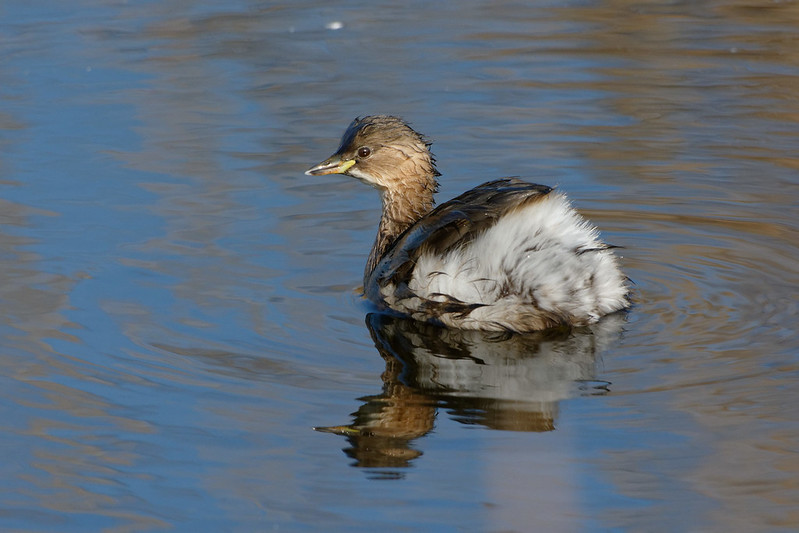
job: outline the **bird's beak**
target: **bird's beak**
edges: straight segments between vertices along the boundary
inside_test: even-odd
[[[335,155],[316,165],[305,172],[306,175],[318,175],[339,174],[343,174],[355,164],[356,160],[342,160],[339,155]]]

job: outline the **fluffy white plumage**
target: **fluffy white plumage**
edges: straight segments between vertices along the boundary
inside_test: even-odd
[[[503,217],[467,245],[455,248],[442,255],[429,252],[420,254],[407,286],[418,297],[397,299],[393,283],[383,287],[380,291],[388,306],[419,318],[426,318],[425,301],[444,301],[448,298],[480,305],[463,317],[453,314],[444,314],[438,318],[445,325],[473,329],[507,329],[518,330],[541,329],[560,322],[582,325],[594,323],[602,316],[626,307],[628,290],[614,254],[599,239],[598,231],[574,210],[564,195],[554,192]]]

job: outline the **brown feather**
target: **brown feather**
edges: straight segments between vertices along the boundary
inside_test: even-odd
[[[418,258],[424,253],[442,255],[450,249],[465,245],[492,226],[499,218],[543,197],[551,192],[552,188],[542,185],[528,183],[515,178],[504,178],[484,183],[439,206],[405,230],[384,252],[365,282],[365,288],[374,290],[392,284],[399,286],[407,283]]]

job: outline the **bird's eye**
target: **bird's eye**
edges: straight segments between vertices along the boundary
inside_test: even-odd
[[[371,153],[371,149],[368,147],[364,146],[359,148],[357,152],[359,157],[364,158],[368,157]]]

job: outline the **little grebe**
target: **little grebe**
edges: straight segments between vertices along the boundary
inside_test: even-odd
[[[335,154],[307,171],[308,175],[345,174],[378,188],[382,201],[382,218],[364,273],[364,292],[371,301],[417,319],[459,328],[524,332],[562,325],[582,326],[595,322],[602,316],[629,306],[627,283],[609,246],[600,240],[598,230],[573,209],[565,196],[551,188],[511,178],[492,180],[434,208],[438,172],[427,140],[398,117],[380,115],[357,118],[348,127]]]

